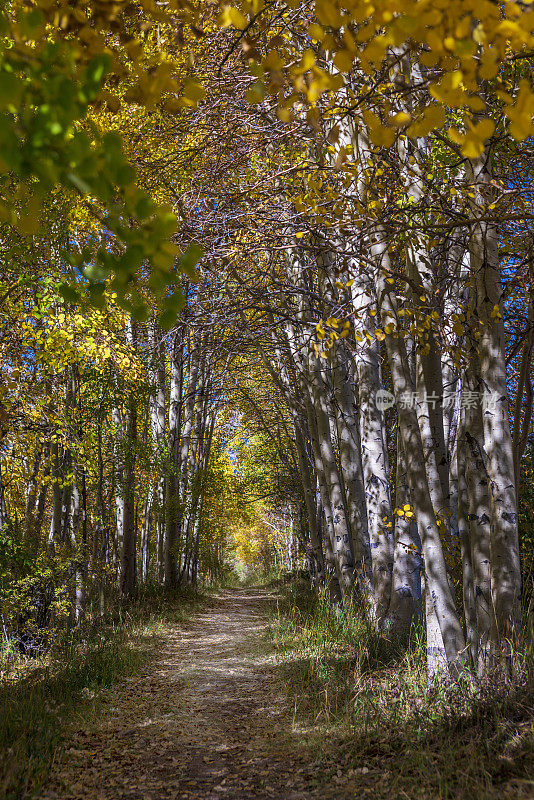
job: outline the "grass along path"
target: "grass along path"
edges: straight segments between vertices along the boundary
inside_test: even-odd
[[[307,751],[293,743],[287,709],[287,697],[276,678],[274,658],[265,643],[268,608],[273,599],[267,592],[256,590],[227,590],[213,597],[207,607],[186,624],[166,625],[157,635],[159,652],[146,670],[116,686],[98,723],[77,730],[61,764],[57,768],[41,797],[45,800],[84,798],[158,800],[165,798],[198,798],[203,800],[259,798],[301,798],[315,796],[313,786],[315,768]]]
[[[38,795],[43,800],[154,800],[190,798],[196,800],[242,800],[276,798],[280,800],[302,800],[312,798],[441,798],[531,797],[534,785],[525,774],[509,783],[502,775],[498,785],[450,779],[449,787],[435,776],[440,767],[439,739],[420,743],[428,748],[428,759],[421,761],[395,747],[387,730],[382,737],[373,730],[363,733],[345,728],[308,724],[294,719],[293,704],[288,693],[288,653],[283,663],[278,662],[272,637],[265,636],[277,597],[265,589],[222,590],[186,623],[166,623],[154,639],[159,651],[142,672],[116,685],[111,691],[96,722],[79,725],[61,763],[57,764],[45,791]],[[462,773],[463,763],[448,765],[454,773]]]

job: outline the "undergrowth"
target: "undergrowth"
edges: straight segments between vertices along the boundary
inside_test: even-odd
[[[185,621],[204,599],[201,595],[187,592],[169,594],[149,586],[143,589],[137,600],[126,609],[117,611],[113,621],[105,621],[98,625],[85,625],[72,632],[57,636],[46,656],[36,659],[18,657],[7,648],[0,652],[0,798],[15,800],[36,796],[46,779],[51,767],[67,740],[69,724],[74,718],[88,720],[97,713],[106,689],[118,681],[134,674],[148,661],[157,649],[154,645],[159,630],[165,623]]]
[[[325,753],[327,778],[340,784],[356,773],[375,798],[435,798],[441,800],[490,800],[534,797],[534,695],[532,681],[532,652],[521,654],[521,676],[514,685],[488,685],[466,688],[427,687],[424,636],[415,629],[405,641],[394,641],[379,633],[358,614],[333,613],[328,604],[318,599],[303,580],[282,586],[278,610],[268,631],[276,650],[279,667],[293,707],[295,729],[317,737],[317,745]]]

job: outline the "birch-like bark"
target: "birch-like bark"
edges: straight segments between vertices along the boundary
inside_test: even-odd
[[[98,523],[93,534],[93,571],[99,571],[98,585],[99,616],[104,617],[106,610],[106,594],[105,590],[106,576],[105,567],[109,564],[110,552],[110,537],[109,508],[104,498],[104,465],[102,449],[102,419],[97,421],[97,449],[98,461],[97,504]]]
[[[458,429],[456,453],[458,481],[458,530],[461,552],[463,604],[467,644],[472,665],[476,670],[478,659],[478,640],[474,584],[468,502],[468,486],[466,478],[466,450],[465,427],[465,415],[462,411]]]
[[[137,439],[137,407],[134,393],[129,391],[124,410],[117,403],[112,410],[112,418],[115,430],[114,463],[116,480],[115,491],[116,514],[117,550],[119,556],[120,572],[119,582],[121,597],[125,600],[133,595],[136,585],[136,538],[135,493],[135,470]],[[136,324],[132,321],[127,328],[127,340],[133,348],[136,343]]]
[[[307,550],[307,556],[312,565],[310,576],[312,583],[319,591],[325,584],[326,580],[325,559],[321,531],[322,511],[317,510],[319,506],[316,475],[310,462],[306,440],[309,437],[309,445],[312,452],[312,460],[314,459],[310,433],[305,421],[299,417],[293,420],[296,446],[299,469],[306,511],[307,528],[309,536],[309,546]]]
[[[448,523],[450,515],[450,500],[448,451],[445,443],[443,402],[444,394],[441,355],[432,328],[431,323],[425,333],[425,342],[418,341],[416,353],[416,378],[417,410],[426,462],[429,486],[435,509],[443,524],[443,530],[449,532]],[[409,248],[408,272],[427,298],[435,292],[427,256],[420,245]],[[427,316],[431,317],[429,307]]]
[[[60,535],[60,542],[69,543],[75,548],[75,535],[73,531],[77,528],[77,519],[79,512],[79,491],[76,481],[76,474],[75,453],[73,453],[71,435],[66,440],[63,449],[62,469],[64,477],[72,475],[72,479],[64,480],[62,492],[62,515]],[[73,366],[67,374],[66,384],[65,401],[66,408],[71,415],[76,407],[77,383],[75,368]]]
[[[418,514],[418,523],[421,536],[427,592],[436,615],[443,642],[444,655],[451,675],[455,678],[465,665],[465,642],[448,579],[438,523],[432,501],[426,469],[424,450],[416,410],[403,400],[407,396],[414,397],[414,387],[410,373],[405,344],[403,338],[389,335],[385,339],[395,396],[402,442],[406,458],[408,480],[412,502]],[[375,283],[377,290],[377,297],[383,329],[390,325],[396,328],[400,327],[393,287],[385,280],[392,270],[387,249],[381,232],[371,248],[375,263]],[[430,662],[434,653],[429,652]]]
[[[297,438],[297,456],[299,462],[305,500],[309,517],[310,535],[318,579],[318,587],[325,586],[333,603],[342,597],[332,549],[332,543],[334,535],[332,510],[326,482],[326,477],[318,440],[316,413],[313,403],[307,365],[306,353],[309,343],[304,341],[302,335],[302,326],[309,310],[306,298],[307,287],[295,250],[289,250],[287,254],[288,277],[295,285],[300,293],[296,306],[296,325],[290,322],[286,325],[285,330],[288,359],[290,366],[286,378],[288,401]],[[308,469],[308,464],[304,432],[300,428],[300,417],[297,396],[298,394],[305,412],[315,474]],[[279,349],[275,346],[280,366],[282,365],[282,359]],[[283,383],[284,376],[282,370],[280,377]],[[321,537],[321,530],[325,531],[325,536]]]
[[[288,357],[285,365],[281,349],[274,341],[278,369],[273,368],[267,358],[263,358],[264,363],[274,381],[286,399],[289,409],[293,426],[299,471],[307,517],[311,551],[306,554],[313,564],[310,576],[313,584],[315,579],[319,588],[325,581],[324,558],[320,534],[315,495],[315,481],[311,471],[306,442],[308,437],[306,420],[297,397],[307,393],[298,379],[302,369],[302,360],[295,343],[296,338],[293,324],[287,324],[285,331],[284,351]]]
[[[187,465],[187,479],[183,504],[184,510],[183,517],[184,539],[184,562],[182,573],[188,582],[192,583],[195,558],[196,538],[199,534],[199,528],[197,524],[197,514],[200,500],[201,486],[201,474],[202,448],[207,414],[208,388],[208,375],[206,367],[206,341],[204,340],[200,359],[193,427]]]
[[[10,527],[11,523],[10,518],[7,507],[5,496],[5,488],[2,474],[1,463],[0,464],[0,532],[3,532]]]
[[[326,389],[321,371],[320,359],[310,351],[309,356],[309,370],[317,427],[318,446],[329,497],[332,516],[333,533],[332,548],[334,555],[341,592],[344,601],[351,601],[353,596],[354,580],[354,565],[351,547],[351,535],[347,519],[343,489],[332,444],[330,429],[329,412],[326,396]]]
[[[426,352],[419,350],[416,354],[416,381],[417,413],[424,453],[430,495],[441,533],[441,539],[452,561],[454,553],[455,542],[452,541],[450,531],[450,500],[448,466],[448,459],[445,448],[443,426],[441,367],[432,335],[425,348]],[[429,676],[431,681],[448,669],[443,655],[445,651],[439,622],[436,616],[431,594],[426,592],[424,601],[431,604],[426,610]]]
[[[332,375],[334,394],[334,404],[337,423],[341,470],[344,484],[358,585],[374,619],[377,613],[373,589],[373,567],[367,521],[367,512],[365,492],[363,480],[363,471],[357,402],[354,391],[354,377],[351,372],[348,355],[343,345],[339,344],[332,356]]]
[[[148,490],[143,509],[143,517],[141,529],[140,580],[141,583],[146,583],[149,574],[150,556],[150,539],[153,515],[153,501],[155,492],[152,486]]]
[[[430,497],[441,535],[441,539],[452,558],[454,550],[450,534],[450,500],[448,451],[445,442],[443,401],[444,397],[442,367],[441,359],[431,322],[431,311],[430,306],[427,310],[429,324],[425,331],[423,340],[418,340],[415,354],[416,394],[416,406]],[[424,596],[427,637],[427,662],[428,676],[431,683],[442,676],[446,675],[448,670],[445,645],[429,581],[426,579]],[[429,255],[417,237],[408,248],[407,272],[427,303],[434,293],[434,278]],[[409,195],[415,199],[420,199],[422,188],[417,178],[410,186]],[[423,533],[420,528],[419,534],[422,539]],[[419,177],[420,167],[416,172]]]
[[[393,634],[402,636],[409,631],[412,621],[421,616],[421,573],[422,569],[421,542],[415,516],[395,515],[394,528],[394,552],[391,600],[384,628]],[[400,434],[397,433],[397,464],[395,486],[396,490],[395,499],[396,508],[403,509],[407,505],[411,505],[406,460]]]
[[[340,597],[345,601],[351,601],[353,596],[354,573],[351,536],[346,514],[344,492],[332,445],[330,411],[319,358],[313,353],[309,342],[299,341],[299,332],[294,330],[293,352],[299,363],[298,372],[305,403],[317,477],[322,503],[326,534],[324,538],[325,564],[327,575],[327,586],[332,602],[337,602]],[[289,259],[290,273],[301,290],[297,314],[297,318],[300,324],[310,320],[310,310],[306,294],[306,286],[299,268],[299,261],[292,252]]]
[[[75,617],[78,624],[85,619],[86,609],[87,581],[88,565],[87,538],[87,493],[85,467],[83,464],[80,469],[81,475],[81,491],[79,494],[79,520],[81,517],[81,541],[76,544],[77,549],[75,587]]]
[[[448,545],[448,505],[446,497],[448,490],[444,487],[438,465],[439,446],[434,438],[431,420],[438,424],[442,419],[442,409],[439,408],[432,413],[429,393],[426,388],[426,377],[432,375],[432,369],[423,370],[423,357],[416,352],[416,382],[417,416],[425,461],[427,478],[430,497],[442,537]],[[430,683],[446,675],[448,668],[444,641],[429,581],[425,581],[425,608],[427,639],[427,670]],[[422,540],[424,533],[420,528],[419,533]]]
[[[510,432],[505,357],[505,333],[502,315],[503,291],[500,278],[499,233],[495,224],[477,221],[472,224],[469,248],[471,273],[476,288],[477,316],[481,324],[478,345],[482,391],[482,412],[484,431],[484,449],[487,456],[487,467],[490,486],[491,538],[491,584],[492,602],[496,620],[496,645],[501,651],[503,667],[510,669],[511,643],[520,636],[520,598],[521,578],[519,558],[518,522],[512,439]],[[469,164],[468,176],[473,183],[475,196],[471,207],[474,218],[491,198],[491,172],[489,151],[485,151],[477,160]]]
[[[194,534],[196,515],[199,499],[199,485],[197,473],[207,409],[208,393],[207,389],[208,377],[206,366],[206,350],[207,342],[203,339],[198,371],[198,377],[196,389],[194,416],[194,423],[192,428],[190,444],[186,470],[186,481],[184,485],[184,495],[182,501],[183,512],[184,546],[184,566],[183,573],[190,582],[191,578],[192,560],[194,549]]]
[[[35,539],[36,546],[39,545],[44,518],[48,492],[48,481],[50,474],[50,442],[47,442],[44,447],[44,460],[43,483],[38,492],[38,496],[32,525],[33,534]]]
[[[320,504],[318,504],[319,518],[324,524],[324,535],[322,539],[324,547],[325,583],[331,602],[335,604],[342,600],[342,594],[339,576],[339,571],[333,548],[333,543],[335,535],[333,521],[333,516],[325,468],[323,462],[322,453],[319,443],[315,408],[310,398],[306,395],[305,401],[317,483],[317,488],[320,499]]]
[[[302,424],[299,418],[293,417],[295,440],[299,465],[299,469],[305,502],[307,521],[311,547],[312,569],[312,582],[316,582],[319,588],[324,584],[324,559],[317,521],[317,513],[314,488],[312,484],[312,475],[309,464]]]
[[[52,511],[50,527],[48,538],[48,546],[50,551],[54,553],[55,545],[59,542],[61,531],[62,509],[62,492],[60,483],[61,479],[60,449],[57,434],[54,433],[50,449],[51,450],[52,498]]]
[[[199,344],[191,339],[192,346],[190,353],[189,378],[187,384],[187,393],[184,404],[182,437],[177,446],[177,472],[175,469],[177,491],[174,495],[172,507],[167,500],[168,512],[164,560],[165,564],[165,584],[170,587],[175,587],[178,582],[178,545],[182,525],[183,513],[182,508],[185,502],[187,486],[187,467],[191,436],[194,419],[194,413],[199,366],[200,350]],[[175,382],[175,397],[179,396],[178,373],[176,373]]]
[[[461,429],[462,441],[458,444],[464,451],[465,467],[465,479],[467,491],[467,511],[470,551],[470,559],[473,578],[474,618],[474,631],[471,635],[471,648],[475,668],[479,676],[485,674],[491,666],[490,661],[490,640],[495,638],[495,621],[492,607],[491,590],[491,530],[489,484],[487,469],[487,459],[484,449],[484,431],[482,413],[479,365],[474,343],[471,343],[470,363],[463,380],[463,392],[464,400],[461,412]]]
[[[36,509],[38,494],[38,485],[37,480],[41,464],[43,452],[43,446],[38,446],[35,451],[31,475],[28,483],[26,495],[25,518],[25,538],[30,542],[35,536]]]
[[[176,330],[173,337],[170,364],[169,430],[169,438],[168,453],[169,463],[165,486],[166,492],[165,515],[165,534],[163,551],[164,577],[165,585],[170,588],[176,588],[178,581],[178,542],[179,538],[180,500],[178,484],[178,477],[180,461],[179,454],[183,383],[183,346],[182,331]],[[161,427],[161,421],[158,416],[157,429]]]
[[[127,400],[126,416],[124,433],[125,439],[124,466],[123,523],[123,539],[121,555],[121,575],[120,582],[121,596],[126,599],[133,595],[136,585],[136,541],[137,537],[135,507],[135,474],[137,439],[137,402],[132,390]],[[127,329],[128,341],[133,349],[136,345],[136,327],[133,320]]]
[[[70,522],[72,518],[72,512],[80,505],[76,503],[76,498],[73,498],[73,492],[77,491],[70,480],[64,480],[64,482],[61,494],[61,513],[60,542],[64,544],[69,541],[70,535]],[[73,472],[74,468],[70,446],[66,446],[63,450],[62,467],[62,472],[63,478]]]
[[[150,372],[151,388],[149,404],[151,438],[157,477],[154,485],[149,488],[144,509],[141,548],[141,571],[140,578],[143,583],[148,580],[150,565],[150,554],[151,526],[153,520],[155,530],[157,570],[159,579],[163,566],[160,559],[162,542],[165,528],[165,470],[164,457],[165,435],[165,354],[161,332],[158,327],[156,319],[153,319],[149,326],[149,343],[151,350],[151,367]],[[175,337],[171,346],[176,347]],[[171,375],[171,398],[173,392]]]
[[[534,353],[534,265],[531,264],[530,293],[528,304],[526,336],[521,355],[517,392],[515,402],[513,430],[513,449],[515,484],[518,491],[521,475],[521,460],[525,450],[532,420],[534,401],[534,393],[532,381],[532,361]],[[523,398],[525,394],[525,405],[523,409]]]
[[[200,475],[200,484],[198,494],[198,508],[195,515],[195,526],[193,534],[193,562],[191,572],[191,580],[192,586],[196,587],[198,580],[200,559],[199,554],[200,535],[202,531],[205,495],[206,491],[206,482],[217,413],[214,409],[210,415],[210,419],[207,423],[207,399],[204,413],[205,421],[202,446],[202,452],[199,469]]]
[[[112,407],[112,419],[114,432],[113,453],[114,460],[113,464],[116,516],[115,532],[114,565],[116,564],[117,559],[120,560],[123,547],[124,533],[124,477],[125,445],[123,431],[123,415],[122,408],[117,404]]]
[[[393,521],[389,469],[386,444],[384,412],[377,399],[382,388],[379,343],[373,336],[375,328],[374,315],[368,312],[377,310],[370,278],[360,271],[360,276],[355,278],[351,288],[354,307],[354,319],[356,340],[355,357],[357,367],[360,409],[360,430],[363,472],[367,509],[368,530],[371,552],[373,575],[373,586],[378,623],[385,618],[390,601],[393,563],[393,538],[391,526]],[[364,330],[369,333],[371,340],[365,335]]]

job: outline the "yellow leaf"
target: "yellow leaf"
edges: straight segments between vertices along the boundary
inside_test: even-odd
[[[510,133],[517,141],[522,141],[534,132],[533,120],[534,112],[534,95],[531,91],[527,81],[523,79],[520,83],[518,95],[513,105],[506,108],[505,113],[510,121]]]
[[[429,87],[430,94],[434,99],[443,104],[458,107],[463,105],[465,96],[462,86],[463,80],[463,73],[458,70],[450,72],[447,72],[442,79],[439,84],[434,84]]]
[[[172,114],[177,113],[182,110],[183,106],[183,102],[174,97],[169,97],[164,102],[164,107],[167,112]],[[185,104],[188,105],[188,103]]]
[[[475,131],[477,136],[485,140],[489,139],[493,134],[495,130],[495,123],[490,119],[487,118],[482,120],[475,126],[473,126],[473,131]]]
[[[510,20],[503,20],[494,31],[511,40],[515,40],[518,44],[527,41],[527,34],[522,29],[517,22],[514,22]]]
[[[242,29],[246,28],[247,24],[247,20],[245,17],[237,8],[229,6],[224,6],[220,18],[220,24],[224,27],[234,26],[235,28]]]
[[[36,234],[39,230],[39,217],[29,214],[27,215],[23,215],[18,218],[16,225],[17,230],[24,235],[32,235]]]
[[[347,73],[351,71],[353,66],[354,58],[353,54],[346,50],[340,50],[335,54],[334,59],[334,64],[337,69],[341,72]]]
[[[319,22],[323,25],[336,28],[342,24],[342,18],[339,12],[335,7],[331,0],[316,0],[315,7],[315,14]]]
[[[489,119],[484,119],[476,124],[468,122],[468,129],[467,133],[463,134],[455,128],[450,128],[448,132],[449,138],[454,142],[460,146],[462,154],[468,158],[474,159],[481,155],[484,150],[485,141],[492,136],[495,129],[495,125],[493,121]]]
[[[186,82],[183,93],[184,100],[189,105],[196,105],[201,100],[205,98],[205,91],[203,86],[195,81],[191,80]]]
[[[395,134],[392,129],[384,126],[383,125],[380,119],[375,113],[368,110],[364,110],[362,115],[365,123],[367,126],[369,131],[369,135],[373,143],[379,146],[390,147],[395,138]]]
[[[498,65],[497,60],[498,56],[496,52],[492,50],[486,50],[481,57],[478,72],[479,76],[483,79],[492,79],[498,72]]]
[[[325,37],[325,33],[322,27],[316,23],[312,23],[308,28],[308,32],[309,36],[318,41],[322,41]]]
[[[402,127],[409,124],[412,118],[410,114],[406,112],[398,112],[390,119],[391,123],[396,127]]]
[[[271,50],[263,62],[264,67],[272,71],[277,71],[281,70],[285,63],[278,53],[274,50]],[[304,54],[298,71],[304,72],[310,69],[315,62],[315,54],[310,50]]]
[[[245,95],[245,99],[252,104],[258,104],[262,102],[265,96],[265,88],[263,82],[260,80],[254,82],[248,90]]]

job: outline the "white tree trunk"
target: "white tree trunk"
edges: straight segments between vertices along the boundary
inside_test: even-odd
[[[393,517],[392,510],[389,468],[385,435],[384,411],[377,401],[382,385],[379,348],[379,342],[372,337],[376,327],[373,314],[368,313],[377,311],[370,278],[362,273],[359,277],[353,276],[352,295],[354,305],[356,344],[355,357],[357,366],[360,409],[360,431],[364,482],[367,505],[368,532],[370,543],[373,573],[373,587],[378,621],[383,620],[387,613],[391,596],[394,539],[392,529]],[[365,331],[369,333],[371,340],[366,336]]]
[[[510,668],[511,643],[519,637],[521,576],[519,558],[518,521],[513,452],[509,421],[508,396],[505,357],[505,334],[502,312],[503,291],[500,278],[499,233],[495,225],[476,221],[472,226],[469,246],[471,274],[475,284],[477,300],[476,309],[478,318],[481,323],[478,345],[482,394],[482,412],[484,431],[484,449],[487,456],[487,466],[490,488],[491,534],[491,588],[493,608],[496,616],[496,647],[500,649],[503,667]],[[475,184],[472,213],[475,218],[491,197],[490,153],[485,151],[478,160],[470,165],[469,176]]]
[[[427,476],[424,451],[416,410],[403,399],[414,395],[414,387],[410,372],[404,339],[388,335],[385,339],[395,395],[402,442],[406,458],[408,482],[413,505],[418,515],[418,523],[422,541],[427,596],[433,607],[443,641],[443,648],[450,674],[455,678],[465,665],[465,641],[457,614],[454,599],[449,585],[445,560]],[[400,327],[396,309],[394,290],[385,279],[391,268],[386,245],[380,239],[373,245],[373,254],[375,261],[375,282],[383,330],[390,324],[396,328]],[[429,654],[430,660],[441,655],[430,649]],[[428,647],[437,647],[430,637]]]

